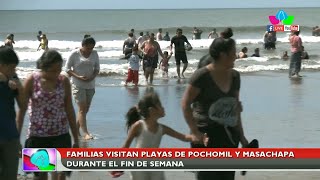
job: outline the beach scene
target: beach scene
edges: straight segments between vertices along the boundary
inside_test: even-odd
[[[190,78],[197,68],[200,58],[209,53],[209,47],[214,40],[207,37],[214,27],[218,34],[228,27],[232,28],[234,34],[232,38],[236,41],[236,50],[237,54],[246,46],[248,57],[236,59],[234,69],[240,72],[241,78],[240,98],[243,107],[242,122],[245,134],[248,140],[258,139],[261,148],[317,148],[320,132],[319,119],[320,115],[319,106],[317,102],[319,90],[320,72],[320,36],[313,36],[313,28],[320,24],[320,2],[310,0],[307,7],[297,7],[279,3],[273,7],[261,5],[256,8],[252,7],[222,8],[205,8],[207,1],[203,2],[203,8],[187,8],[155,9],[151,7],[131,9],[86,9],[20,10],[12,9],[0,10],[0,38],[5,41],[7,34],[14,34],[14,42],[13,47],[19,58],[20,62],[16,69],[19,77],[22,81],[33,72],[37,70],[36,61],[41,57],[43,50],[37,51],[39,44],[37,37],[38,31],[45,33],[48,40],[48,48],[56,50],[62,55],[64,64],[75,49],[80,48],[84,35],[88,34],[96,40],[95,49],[99,55],[100,71],[96,78],[95,92],[87,118],[87,126],[94,138],[90,140],[80,140],[79,146],[85,148],[105,148],[122,147],[127,136],[126,121],[125,116],[129,108],[136,105],[146,92],[157,92],[160,98],[166,114],[159,122],[185,134],[189,134],[189,129],[183,115],[181,101]],[[128,69],[128,63],[123,54],[123,44],[131,29],[134,29],[134,35],[138,38],[140,32],[157,34],[159,28],[162,28],[162,36],[168,31],[170,38],[176,35],[176,29],[180,27],[194,49],[187,51],[188,67],[184,74],[185,78],[177,78],[175,55],[169,60],[168,77],[163,77],[161,69],[155,68],[153,85],[146,83],[141,65],[139,72],[139,82],[137,86],[131,84],[125,85]],[[290,49],[289,36],[290,32],[277,32],[276,49],[264,49],[264,35],[270,22],[268,17],[276,15],[279,10],[283,10],[289,15],[294,15],[294,24],[299,25],[300,33],[304,48],[308,53],[310,59],[302,59],[300,78],[288,78],[288,72],[290,64]],[[249,171],[245,177],[236,172],[236,180],[248,180],[252,179],[270,180],[291,179],[295,180],[308,179],[319,179],[320,172],[292,171]],[[101,171],[97,172],[74,172],[69,179],[92,180],[113,179],[108,172]],[[167,148],[189,148],[190,144],[164,135],[161,141],[160,147]],[[191,180],[196,178],[194,172],[168,171],[165,178],[169,180],[182,179]],[[21,143],[25,142],[29,121],[28,116],[26,116],[21,136]],[[162,51],[170,51],[170,41],[158,41]],[[201,39],[193,39],[194,26],[202,30]],[[27,179],[32,177],[26,175],[19,166],[20,179]],[[251,57],[256,48],[260,48],[260,57]],[[130,179],[128,171],[117,179],[121,180]],[[288,60],[281,58],[286,50],[289,56]],[[78,110],[74,101],[75,112]],[[296,2],[303,5],[303,1]]]

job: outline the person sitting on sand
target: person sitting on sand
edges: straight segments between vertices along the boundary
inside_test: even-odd
[[[254,52],[254,55],[253,53],[251,57],[260,57],[259,50],[259,48],[256,48]]]
[[[247,53],[248,50],[247,47],[243,47],[241,51],[240,53],[239,51],[238,58],[242,59],[243,58],[247,58],[248,57],[246,53]]]
[[[304,46],[301,46],[302,49],[301,50],[302,52],[301,59],[309,59],[309,57],[308,53],[304,50]]]

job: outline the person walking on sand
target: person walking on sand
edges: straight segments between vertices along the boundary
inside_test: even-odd
[[[165,59],[167,59],[166,58],[162,52],[162,51],[158,42],[156,41],[155,40],[154,33],[151,33],[150,36],[149,40],[145,41],[142,45],[141,48],[144,55],[143,58],[143,64],[145,71],[145,75],[147,83],[150,77],[149,85],[153,83],[153,79],[154,71],[157,67],[158,65],[158,52],[162,58]]]
[[[19,62],[19,60],[15,52],[10,48],[3,45],[0,49],[0,114],[1,118],[0,119],[0,165],[1,169],[0,174],[0,179],[6,180],[10,180],[17,179],[18,166],[19,160],[19,152],[21,151],[20,138],[21,130],[23,126],[24,117],[22,112],[26,112],[26,107],[24,104],[25,99],[22,86],[19,80],[17,78],[14,82],[15,87],[10,85],[10,81],[16,74],[15,69]],[[16,116],[15,105],[15,100],[17,101],[18,113]]]
[[[133,140],[136,139],[136,143],[135,148],[159,148],[161,140],[163,135],[168,135],[182,141],[190,142],[194,139],[193,136],[189,135],[182,134],[176,131],[165,125],[158,123],[159,119],[165,116],[165,111],[157,94],[155,93],[148,93],[139,101],[137,106],[130,108],[126,115],[127,121],[128,136],[124,143],[123,148],[129,148]],[[131,171],[131,180],[164,180],[165,178],[164,172],[156,171]]]
[[[193,135],[196,136],[198,141],[201,142],[204,136],[208,136],[208,141],[206,145],[192,143],[192,148],[202,148],[206,147],[211,148],[237,148],[240,140],[243,147],[247,147],[248,143],[243,131],[241,116],[242,106],[239,99],[240,87],[240,73],[233,69],[236,56],[236,42],[229,36],[224,36],[224,38],[220,37],[215,39],[210,46],[209,52],[214,61],[208,65],[196,70],[192,76],[183,96],[182,101],[182,108],[185,119]],[[211,172],[207,171],[202,171],[197,173],[197,180],[204,180],[210,179],[219,180],[234,180],[235,171],[220,172],[216,171]]]
[[[92,49],[95,47],[96,42],[93,37],[89,37],[82,40],[82,47],[73,51],[69,57],[66,62],[66,72],[71,76],[72,88],[73,95],[76,102],[78,106],[77,123],[77,128],[81,127],[84,134],[84,139],[92,139],[93,137],[89,133],[87,126],[87,120],[86,116],[89,111],[92,99],[95,93],[95,79],[99,72],[100,68],[99,57],[97,51]]]
[[[178,28],[176,31],[176,36],[172,37],[170,47],[170,51],[172,51],[172,46],[174,43],[175,54],[175,58],[176,62],[177,72],[178,78],[180,78],[180,66],[181,62],[179,61],[182,61],[184,65],[183,67],[182,74],[181,74],[184,79],[184,73],[188,66],[188,62],[186,53],[185,44],[186,43],[191,47],[192,47],[188,40],[187,39],[182,33],[182,29]]]
[[[65,148],[78,147],[78,131],[76,125],[76,121],[75,112],[72,104],[71,85],[69,79],[61,74],[63,61],[62,57],[56,50],[49,50],[44,52],[37,63],[37,68],[41,70],[33,73],[25,80],[24,87],[24,93],[29,101],[28,105],[30,120],[27,138],[25,142],[25,148]],[[70,175],[70,173],[62,172],[55,172],[51,174],[51,179],[57,180],[64,180],[66,175]],[[34,173],[36,179],[40,179],[43,180],[48,179],[48,175],[45,171],[40,173]],[[74,142],[73,146],[72,144],[71,137],[69,133],[69,127],[70,127]]]
[[[301,65],[302,47],[302,41],[300,37],[299,36],[300,31],[293,31],[289,38],[289,39],[291,46],[291,56],[289,70],[289,77],[301,77],[299,73],[301,69]]]

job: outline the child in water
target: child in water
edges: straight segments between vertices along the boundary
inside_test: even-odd
[[[174,52],[170,52],[170,56],[167,51],[164,51],[164,55],[166,58],[167,59],[162,59],[159,64],[159,70],[161,66],[162,72],[162,76],[165,77],[165,76],[168,77],[168,72],[169,60],[171,57],[173,53]]]
[[[282,58],[284,60],[288,60],[289,57],[287,51],[284,51]]]
[[[138,46],[134,46],[132,49],[132,53],[129,59],[128,60],[129,65],[128,70],[128,76],[125,83],[126,86],[128,82],[133,82],[135,85],[136,86],[138,85],[139,77],[139,67],[140,57],[137,55],[138,51]]]
[[[133,140],[136,139],[136,148],[158,148],[160,144],[163,135],[168,135],[183,141],[193,141],[193,135],[185,135],[178,132],[165,125],[158,123],[159,119],[165,116],[165,112],[163,107],[157,94],[155,93],[148,93],[139,101],[137,106],[130,108],[126,115],[127,120],[128,136],[122,148],[129,148]],[[164,172],[156,171],[132,171],[131,174],[131,180],[165,180]],[[112,176],[117,176],[121,175],[121,172],[112,172]]]

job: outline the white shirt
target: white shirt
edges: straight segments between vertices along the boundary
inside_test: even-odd
[[[127,68],[134,70],[139,71],[139,63],[140,59],[138,55],[131,55],[129,59],[128,58],[129,63],[129,67]]]
[[[136,148],[158,148],[161,142],[162,137],[163,133],[163,131],[162,124],[159,124],[158,129],[156,133],[153,133],[149,131],[146,124],[144,120],[139,120],[142,126],[142,129],[139,136],[136,139]]]
[[[97,53],[97,51],[93,50],[88,58],[83,57],[80,51],[80,49],[75,49],[72,53],[68,59],[65,66],[65,70],[67,71],[71,70],[75,72],[77,74],[81,76],[85,76],[88,77],[92,76],[95,70],[99,71],[100,69],[99,57]],[[95,80],[89,81],[84,81],[80,80],[73,76],[71,78],[71,83],[79,88],[88,89],[94,89],[95,87]]]
[[[163,40],[162,35],[160,32],[158,32],[156,38],[157,36],[157,41],[159,41]]]

